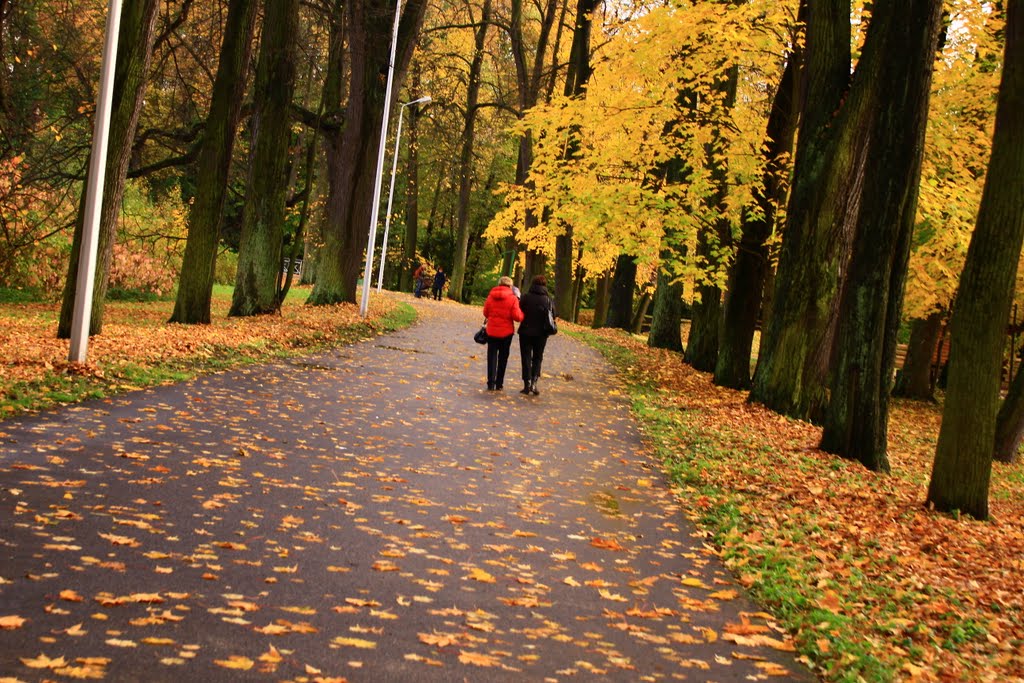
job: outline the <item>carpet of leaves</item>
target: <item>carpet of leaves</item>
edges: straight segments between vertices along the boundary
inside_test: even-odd
[[[395,300],[383,297],[372,297],[367,322],[361,319],[357,305],[304,306],[304,295],[286,301],[279,314],[229,319],[230,300],[222,296],[213,298],[211,325],[168,324],[174,302],[107,302],[102,333],[89,339],[87,364],[68,363],[69,341],[56,338],[58,303],[7,304],[0,305],[0,399],[8,397],[14,388],[45,394],[48,379],[58,375],[80,377],[106,392],[137,388],[123,378],[125,367],[172,367],[188,371],[217,367],[219,361],[243,362],[266,359],[272,355],[348,341],[379,332],[382,318],[397,307]],[[0,416],[17,411],[14,406],[0,405]],[[32,407],[44,407],[48,402],[44,399]]]
[[[992,520],[981,522],[936,513],[923,506],[942,410],[936,405],[898,400],[892,406],[889,429],[890,477],[817,450],[821,429],[746,402],[746,393],[713,386],[710,376],[685,365],[678,354],[648,348],[641,339],[603,330],[597,336],[629,351],[623,364],[631,386],[649,388],[633,395],[638,413],[646,409],[669,428],[660,430],[648,417],[647,431],[668,461],[681,461],[689,473],[678,491],[694,518],[703,523],[722,548],[723,557],[756,596],[775,610],[794,631],[801,652],[827,678],[837,680],[873,679],[1003,681],[1024,679],[1024,463],[994,465],[991,492]]]

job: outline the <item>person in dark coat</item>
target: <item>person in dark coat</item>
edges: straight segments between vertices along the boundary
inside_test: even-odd
[[[521,298],[520,305],[524,317],[519,329],[522,371],[524,386],[520,393],[539,395],[537,384],[541,374],[542,361],[547,339],[550,333],[548,326],[548,311],[554,312],[554,304],[546,287],[546,279],[542,274],[533,278],[530,288]]]
[[[439,266],[434,276],[432,287],[433,298],[439,301],[442,297],[442,291],[447,281],[447,277],[443,270],[443,268]]]
[[[501,390],[512,340],[515,331],[514,323],[523,320],[523,314],[520,308],[518,299],[511,290],[512,280],[507,276],[502,276],[499,280],[499,284],[491,290],[483,307],[483,313],[486,319],[487,347],[487,390]]]

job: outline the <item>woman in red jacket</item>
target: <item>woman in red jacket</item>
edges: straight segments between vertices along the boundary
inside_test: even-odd
[[[486,330],[488,336],[487,349],[487,390],[501,390],[512,340],[515,332],[514,323],[524,320],[519,304],[519,300],[512,291],[512,278],[503,275],[499,280],[499,284],[491,290],[483,307],[483,313],[487,321]]]

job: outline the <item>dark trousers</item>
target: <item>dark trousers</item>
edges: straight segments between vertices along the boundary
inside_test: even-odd
[[[494,337],[488,336],[487,349],[487,380],[488,388],[502,388],[513,335],[505,337]]]
[[[540,377],[544,351],[547,339],[547,335],[532,336],[519,334],[521,356],[522,374],[523,382],[527,382]]]

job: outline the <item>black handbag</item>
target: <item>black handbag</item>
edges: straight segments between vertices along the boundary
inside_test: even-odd
[[[557,327],[552,306],[549,304],[547,311],[547,319],[545,327],[545,332],[548,336],[557,334]]]
[[[477,332],[473,336],[474,341],[479,344],[486,344],[488,340],[488,336],[486,330],[486,323],[484,323]]]

